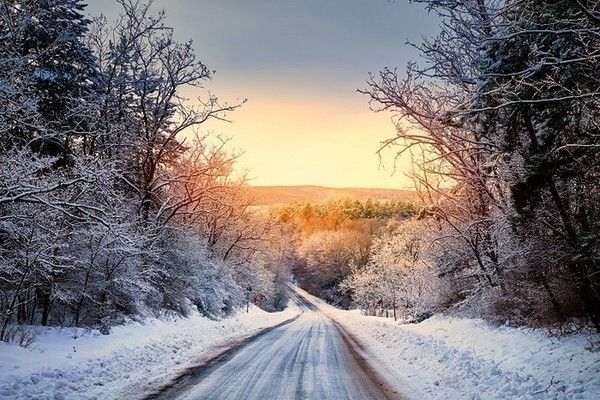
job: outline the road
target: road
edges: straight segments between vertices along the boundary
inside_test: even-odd
[[[234,349],[225,353],[209,364],[191,371],[176,384],[151,398],[158,399],[215,400],[283,400],[290,399],[341,400],[352,399],[362,400],[398,398],[392,391],[386,390],[378,377],[359,355],[349,339],[334,323],[307,300],[296,296],[295,300],[303,310],[302,314],[291,322],[273,329]]]

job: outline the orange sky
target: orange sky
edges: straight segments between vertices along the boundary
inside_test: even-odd
[[[233,123],[213,122],[204,128],[231,138],[231,146],[244,152],[240,162],[240,168],[249,170],[252,185],[297,185],[306,184],[339,187],[407,188],[412,185],[402,172],[410,168],[408,159],[402,159],[397,165],[397,171],[392,177],[393,163],[389,152],[382,161],[376,153],[380,142],[394,135],[394,127],[390,119],[390,114],[376,113],[369,110],[366,97],[355,93],[349,93],[350,101],[343,102],[338,98],[314,98],[304,95],[296,98],[271,91],[265,94],[259,90],[245,91],[248,101],[243,107],[229,115]],[[222,89],[216,93],[230,92]],[[224,96],[232,100],[237,97]],[[221,86],[215,83],[211,86]]]

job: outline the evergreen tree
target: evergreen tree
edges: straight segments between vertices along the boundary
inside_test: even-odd
[[[37,111],[42,120],[36,129],[26,129],[22,126],[16,127],[12,132],[20,139],[28,141],[34,150],[41,154],[60,157],[60,166],[69,163],[68,157],[75,138],[86,134],[86,116],[79,113],[83,102],[89,97],[96,69],[95,60],[90,50],[84,43],[84,36],[87,32],[90,21],[83,14],[85,6],[81,0],[12,0],[2,2],[0,12],[5,21],[0,26],[0,36],[3,40],[0,44],[0,52],[5,59],[19,60],[20,70],[20,77],[33,87],[22,88],[36,98]]]
[[[492,142],[496,143],[502,154],[501,172],[509,187],[514,211],[513,220],[518,233],[524,240],[533,240],[538,252],[533,252],[530,262],[535,263],[538,254],[548,250],[565,263],[567,281],[577,292],[588,312],[599,327],[600,281],[597,277],[600,271],[599,259],[600,217],[598,183],[600,176],[600,128],[597,123],[600,116],[600,82],[597,57],[599,48],[597,20],[586,14],[580,3],[556,1],[547,2],[522,1],[506,11],[504,25],[490,40],[486,41],[479,86],[469,113],[475,116],[473,121]],[[547,270],[543,275],[562,274],[559,270]]]

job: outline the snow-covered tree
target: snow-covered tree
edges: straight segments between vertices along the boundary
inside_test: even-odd
[[[252,213],[252,201],[245,193],[244,179],[235,173],[237,154],[227,151],[227,141],[199,136],[186,142],[200,125],[212,118],[223,119],[240,104],[227,105],[208,92],[193,101],[183,96],[184,91],[202,92],[202,85],[213,73],[198,59],[190,42],[176,42],[172,28],[166,25],[163,12],[153,13],[151,4],[126,0],[118,1],[123,11],[113,25],[101,17],[90,20],[83,16],[84,6],[81,0],[13,0],[0,3],[0,238],[0,340],[7,340],[14,324],[33,323],[100,327],[105,331],[128,316],[154,314],[168,311],[186,314],[195,309],[214,318],[236,310],[245,301],[244,285],[248,279],[261,283],[257,287],[269,302],[267,308],[280,309],[288,271],[255,256],[267,247],[270,225]]]
[[[597,69],[599,5],[594,2],[559,2],[484,0],[463,1],[445,0],[417,0],[442,19],[438,34],[414,46],[421,52],[421,63],[410,63],[405,76],[392,69],[386,69],[370,80],[367,93],[376,109],[392,110],[396,116],[397,136],[385,144],[412,154],[417,163],[414,176],[417,186],[430,205],[423,210],[421,218],[430,217],[439,225],[440,236],[455,244],[445,249],[455,262],[439,271],[446,276],[469,276],[474,266],[479,270],[472,281],[478,288],[470,293],[495,292],[500,299],[523,298],[521,287],[524,276],[532,287],[541,288],[544,293],[537,301],[556,310],[554,318],[564,319],[566,308],[573,317],[585,315],[598,326],[599,283],[597,238],[600,231],[598,225],[598,128],[596,123],[600,93]],[[516,252],[502,243],[520,243],[526,251]],[[527,309],[514,307],[504,312],[527,313]],[[569,291],[579,299],[574,302]]]
[[[323,291],[326,299],[333,302],[345,301],[344,297],[339,294],[338,284],[351,273],[353,266],[365,264],[368,258],[371,239],[366,233],[352,230],[340,230],[338,231],[319,231],[312,234],[303,240],[299,248],[299,253],[306,264],[306,269],[315,276],[313,280]]]
[[[29,87],[19,83],[22,90],[30,94],[34,99],[35,109],[41,120],[41,124],[14,124],[11,133],[12,139],[21,141],[40,154],[58,157],[54,166],[70,164],[69,158],[75,141],[87,133],[87,122],[85,116],[79,114],[83,98],[93,90],[92,84],[96,71],[96,63],[91,51],[83,42],[88,30],[89,21],[83,14],[85,6],[81,0],[12,0],[2,2],[0,9],[3,21],[0,30],[0,36],[3,40],[0,49],[4,61],[15,67],[20,80],[25,79]]]
[[[428,248],[431,244],[426,225],[419,221],[409,220],[399,224],[390,232],[375,239],[371,248],[369,262],[363,267],[356,268],[352,276],[345,280],[343,287],[352,292],[353,299],[360,305],[368,310],[374,311],[378,308],[387,313],[389,309],[396,321],[399,310],[405,318],[413,317],[426,312],[436,303],[437,275],[433,265],[428,258],[430,253]]]

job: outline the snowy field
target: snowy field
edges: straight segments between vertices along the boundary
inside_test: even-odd
[[[164,384],[187,368],[196,364],[229,341],[251,334],[259,330],[276,325],[297,315],[300,311],[293,306],[280,313],[267,313],[253,306],[248,313],[241,311],[233,317],[217,321],[213,321],[197,315],[189,318],[179,318],[169,321],[153,319],[142,324],[133,323],[113,328],[111,334],[105,336],[96,331],[50,328],[43,330],[35,343],[28,349],[0,342],[0,399],[135,399]]]
[[[381,371],[403,394],[419,399],[577,399],[593,400],[600,399],[600,362],[599,335],[578,334],[560,338],[550,337],[542,330],[527,330],[505,327],[492,327],[480,320],[433,317],[419,324],[402,324],[389,319],[362,316],[358,311],[341,311],[305,293],[301,292],[319,306],[324,313],[330,316],[367,347],[373,365],[382,367]]]

